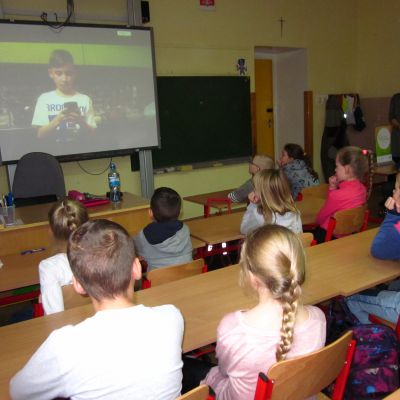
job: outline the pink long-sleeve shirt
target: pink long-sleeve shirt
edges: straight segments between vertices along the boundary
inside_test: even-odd
[[[212,368],[203,382],[213,388],[216,393],[218,400],[253,400],[255,391],[259,372],[267,372],[270,366],[276,362],[276,349],[280,339],[280,330],[265,332],[248,325],[244,319],[242,310],[224,316],[218,327],[216,354],[218,358],[218,366]],[[308,319],[299,325],[295,324],[294,340],[287,358],[291,358],[317,350],[323,347],[325,343],[326,326],[324,313],[318,308],[313,306],[306,306],[309,315]],[[277,315],[277,319],[281,319],[281,315]]]
[[[358,180],[352,180],[348,181],[339,182],[338,189],[328,190],[327,198],[324,205],[319,212],[317,216],[317,222],[319,226],[326,230],[328,227],[330,217],[334,215],[338,211],[345,210],[361,206],[366,203],[366,187]]]

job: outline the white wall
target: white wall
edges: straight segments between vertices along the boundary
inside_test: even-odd
[[[275,79],[274,78],[275,85],[274,90],[276,102],[275,111],[275,119],[276,123],[275,136],[275,154],[280,154],[281,150],[286,143],[296,143],[304,147],[304,91],[308,90],[307,77],[307,54],[305,49],[297,49],[275,55],[274,69]]]

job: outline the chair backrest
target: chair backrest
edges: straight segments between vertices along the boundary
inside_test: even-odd
[[[257,385],[255,400],[303,400],[316,394],[326,387],[336,379],[335,387],[332,399],[337,400],[342,398],[346,384],[356,343],[352,338],[352,332],[349,331],[336,341],[321,349],[307,355],[276,363],[269,370],[267,374],[267,378],[260,376]]]
[[[210,392],[209,387],[205,385],[201,385],[196,388],[182,395],[175,400],[214,400],[215,396],[211,393]]]
[[[327,197],[328,189],[328,184],[323,183],[319,185],[307,187],[308,188],[303,188],[301,193],[303,198],[307,196],[314,196],[319,197],[324,199]]]
[[[346,210],[339,211],[335,213],[333,217],[331,217],[328,226],[325,241],[331,240],[332,236],[341,236],[363,231],[367,228],[369,214],[369,210],[367,208],[367,204],[362,206]]]
[[[303,232],[299,234],[300,239],[302,242],[304,248],[308,247],[312,245],[313,245],[314,239],[314,237],[312,233],[310,232]]]
[[[201,258],[195,260],[188,263],[172,266],[154,269],[147,273],[147,279],[149,283],[147,287],[151,287],[182,279],[200,274],[207,271],[207,267],[203,259]]]
[[[370,322],[377,324],[385,325],[391,328],[395,331],[398,341],[400,341],[400,315],[398,318],[396,324],[392,322],[380,317],[373,314],[369,314],[368,317]]]
[[[77,307],[91,303],[91,301],[90,297],[81,295],[77,293],[76,292],[73,287],[73,285],[67,285],[62,287],[63,300],[64,304],[64,309],[66,310],[68,309]]]
[[[12,191],[15,199],[22,198],[30,198],[47,196],[52,195],[56,195],[58,199],[64,198],[66,194],[64,176],[60,165],[57,159],[53,156],[49,154],[40,152],[33,152],[25,155],[18,161],[12,187]]]

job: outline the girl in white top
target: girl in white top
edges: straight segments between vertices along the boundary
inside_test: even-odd
[[[54,205],[49,212],[49,218],[50,232],[58,250],[57,254],[40,262],[39,267],[39,274],[41,290],[41,301],[46,315],[62,311],[64,310],[64,305],[62,293],[62,286],[68,285],[72,283],[72,273],[66,253],[67,244],[70,234],[81,225],[88,220],[88,214],[86,209],[81,203],[67,199]]]
[[[302,226],[300,214],[291,195],[289,184],[283,170],[270,169],[258,172],[253,178],[255,190],[249,196],[250,203],[243,217],[240,230],[242,234],[246,235],[255,229],[265,224],[275,224],[284,226],[296,233],[302,233]]]
[[[297,235],[283,227],[275,225],[265,225],[252,232],[246,239],[242,248],[240,266],[240,283],[255,293],[258,299],[258,305],[248,310],[240,310],[226,315],[218,325],[216,351],[218,366],[212,368],[203,382],[213,388],[219,400],[242,400],[253,399],[259,372],[267,373],[270,366],[279,361],[306,354],[324,347],[326,326],[324,314],[318,307],[302,305],[302,285],[305,279],[305,256],[301,242]]]

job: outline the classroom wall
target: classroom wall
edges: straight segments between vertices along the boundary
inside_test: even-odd
[[[377,2],[373,0],[358,0],[358,23],[357,50],[355,53],[357,60],[358,79],[357,86],[362,97],[389,97],[400,91],[399,67],[400,63],[399,25],[400,21],[400,2],[396,0],[386,0],[383,2]]]
[[[371,0],[273,0],[216,0],[216,11],[204,11],[199,8],[199,0],[150,0],[151,25],[154,29],[157,70],[158,75],[237,75],[236,64],[238,58],[245,58],[254,91],[254,46],[266,46],[295,47],[307,49],[308,81],[308,90],[312,90],[316,99],[321,95],[331,93],[353,92],[362,89],[372,97],[381,91],[379,83],[371,83],[372,89],[367,90],[368,83],[378,66],[378,60],[361,73],[371,48],[378,54],[379,38],[386,38],[386,32],[390,37],[396,26],[388,28],[384,21],[380,21],[378,26],[384,31],[375,34],[370,25],[378,16],[387,17],[386,13],[377,13],[379,7]],[[247,164],[156,176],[155,185],[173,186],[182,195],[237,186],[247,177]],[[93,19],[102,22],[118,23],[126,20],[125,0],[75,0],[76,22]],[[65,0],[14,1],[3,0],[3,10],[22,20],[24,14],[38,16],[44,9],[48,12],[57,11],[60,16],[65,16]],[[72,188],[102,193],[106,185],[106,175],[92,176],[80,170],[76,163],[67,163],[62,166],[66,176],[67,190]],[[316,168],[320,170],[319,149],[324,122],[324,102],[314,101],[314,161]],[[117,163],[122,175],[123,188],[140,194],[140,180],[137,172],[130,172],[130,157],[118,158]],[[101,171],[109,161],[103,159],[83,162],[92,171]],[[387,91],[397,75],[393,64],[387,71],[392,77],[382,76]],[[198,211],[185,205],[185,217],[195,216]],[[4,190],[4,171],[0,172],[0,190]],[[279,21],[280,17],[284,19],[282,37]],[[371,44],[364,42],[362,35],[367,35]],[[387,1],[397,9],[395,0]],[[387,48],[393,50],[394,43]]]

